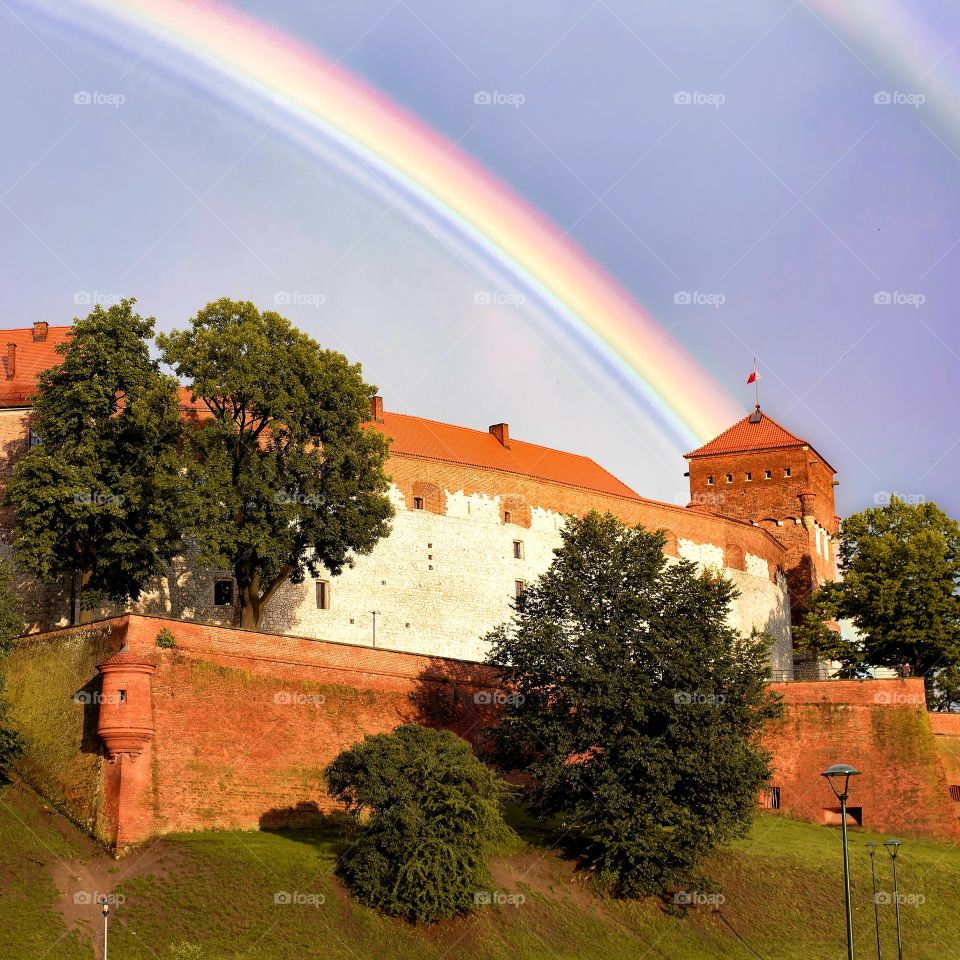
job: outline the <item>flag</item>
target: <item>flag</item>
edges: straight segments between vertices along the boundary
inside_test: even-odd
[[[755,366],[745,383],[749,384],[754,383],[762,378]]]

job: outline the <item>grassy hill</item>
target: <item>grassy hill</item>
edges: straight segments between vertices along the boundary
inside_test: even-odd
[[[124,900],[113,912],[110,958],[132,960],[223,960],[300,957],[333,960],[481,957],[485,960],[551,958],[698,960],[702,958],[832,960],[845,955],[838,831],[773,816],[760,816],[750,837],[715,858],[707,868],[714,886],[700,892],[708,902],[682,912],[655,900],[624,903],[596,897],[582,877],[555,850],[556,837],[519,823],[520,839],[493,862],[491,890],[509,901],[482,907],[473,916],[424,929],[388,919],[355,904],[332,874],[343,841],[335,825],[295,831],[199,833],[167,837],[116,862],[23,787],[0,786],[0,956],[14,960],[91,958],[100,934],[100,907],[89,901],[95,893],[113,893]],[[905,954],[914,960],[943,960],[960,954],[960,849],[910,840],[901,849],[901,883]],[[866,840],[885,838],[856,830],[851,835],[857,945],[861,958],[876,955]],[[896,957],[893,906],[882,906],[885,956]],[[880,853],[881,889],[889,890],[889,858]],[[276,903],[277,895],[288,894],[291,903]]]

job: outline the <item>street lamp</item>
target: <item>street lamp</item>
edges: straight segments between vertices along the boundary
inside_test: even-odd
[[[876,940],[877,946],[877,954],[878,960],[882,960],[881,942],[880,935],[879,910],[876,879],[875,860],[875,853],[878,843],[871,841],[866,843],[870,855],[872,880],[873,898],[875,917]]]
[[[849,791],[849,781],[851,776],[855,776],[861,773],[852,766],[847,764],[837,764],[829,767],[821,774],[828,782],[833,792],[841,804],[841,818],[846,918],[848,960],[854,960],[854,945],[853,938],[847,831],[846,804]]]
[[[107,960],[108,954],[108,925],[109,905],[105,900],[102,905],[103,923],[103,960]]]
[[[901,841],[894,839],[889,839],[883,842],[893,862],[894,890],[894,898],[896,922],[897,934],[898,960],[902,960],[902,941],[901,932],[900,901],[898,885],[897,864],[897,857],[898,851]]]

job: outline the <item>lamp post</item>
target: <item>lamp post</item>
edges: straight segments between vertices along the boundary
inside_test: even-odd
[[[841,810],[843,860],[848,960],[854,960],[854,948],[852,922],[852,914],[847,833],[846,802],[848,797],[850,777],[861,773],[852,766],[847,764],[837,764],[829,767],[821,774],[828,782],[834,794],[840,802]]]
[[[898,851],[901,841],[894,839],[889,839],[883,842],[893,862],[894,890],[894,898],[897,934],[898,960],[902,960],[902,945],[899,888],[898,890],[897,857]]]
[[[874,910],[875,916],[876,942],[877,946],[877,956],[878,960],[882,960],[882,955],[880,934],[879,911],[879,906],[877,896],[876,872],[875,867],[875,853],[878,843],[872,841],[865,843],[869,852],[871,863],[871,868]]]
[[[108,956],[108,925],[109,905],[105,900],[102,905],[103,923],[103,960],[107,960]]]
[[[376,645],[376,619],[380,611],[376,610],[371,610],[370,612],[372,616],[372,645],[375,649]]]

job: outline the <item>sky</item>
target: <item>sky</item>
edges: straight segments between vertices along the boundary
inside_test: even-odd
[[[818,449],[838,471],[841,516],[882,501],[889,493],[935,501],[960,516],[960,421],[955,413],[960,371],[957,289],[960,257],[960,8],[948,2],[885,0],[740,0],[736,3],[610,0],[353,0],[349,5],[254,0],[233,7],[320,53],[456,146],[534,208],[614,278],[692,358],[691,375],[670,387],[675,398],[695,390],[699,377],[719,383],[726,410],[749,412],[755,396],[745,381],[757,358],[762,408]],[[183,326],[208,301],[227,295],[280,311],[322,343],[360,361],[389,409],[481,429],[505,420],[517,438],[589,455],[645,496],[686,504],[685,446],[637,382],[613,373],[511,276],[492,273],[451,230],[397,201],[395,191],[298,123],[282,103],[265,101],[161,39],[84,2],[4,0],[0,5],[0,74],[4,149],[0,153],[0,314],[6,327],[68,322],[95,303],[132,295],[162,331]],[[636,332],[656,358],[657,337]]]

